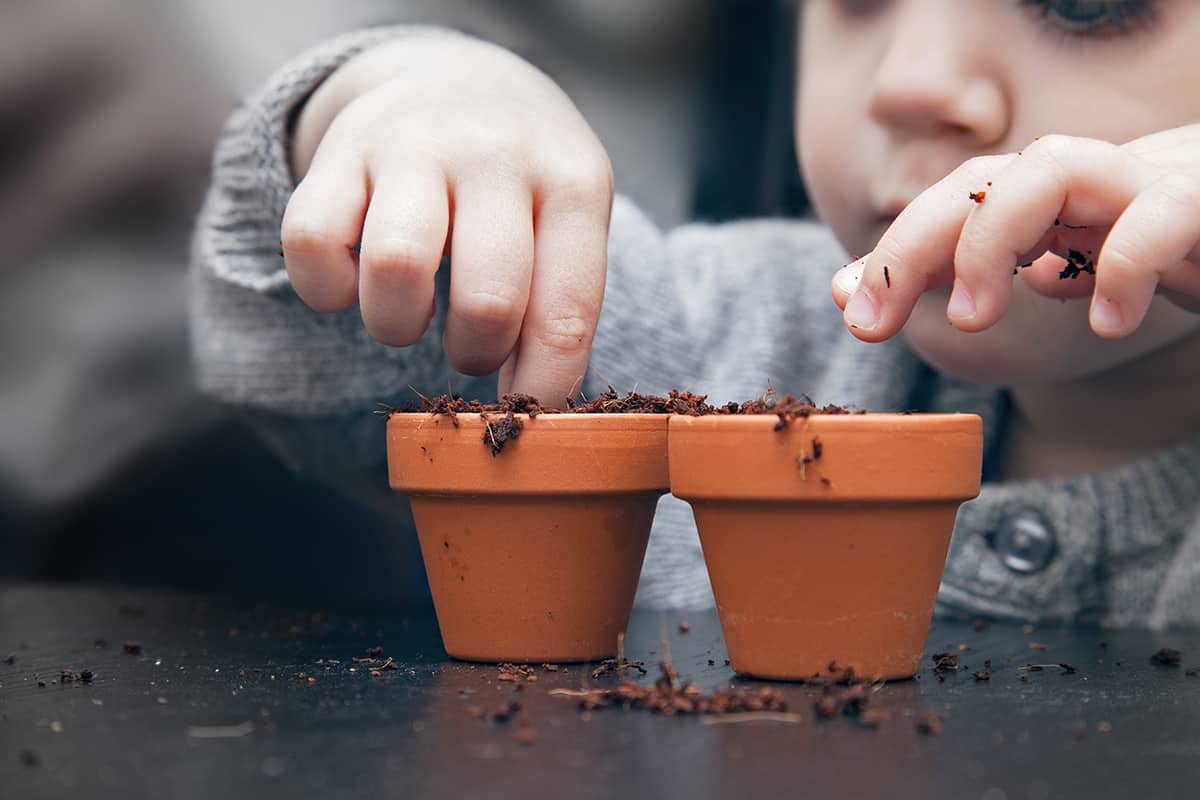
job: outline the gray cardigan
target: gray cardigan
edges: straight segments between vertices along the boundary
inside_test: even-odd
[[[325,76],[361,50],[416,29],[386,28],[338,37],[284,66],[230,120],[216,148],[212,183],[195,233],[191,281],[192,331],[199,383],[206,392],[250,411],[296,469],[365,494],[385,492],[384,435],[376,404],[410,399],[409,385],[431,394],[449,385],[466,396],[494,396],[495,379],[473,379],[453,373],[439,349],[448,271],[439,272],[439,311],[429,332],[411,348],[389,349],[368,338],[356,308],[333,316],[313,313],[293,293],[278,251],[281,218],[293,186],[287,159],[289,114]],[[869,346],[849,337],[829,296],[830,276],[847,258],[827,230],[808,221],[766,220],[659,230],[629,202],[618,197],[613,211],[605,301],[584,392],[590,395],[607,384],[651,394],[684,387],[720,401],[755,397],[770,383],[781,391],[807,392],[816,400],[875,410],[970,411],[983,415],[988,446],[995,444],[1007,414],[1003,392],[949,380],[932,372],[899,340]],[[962,507],[939,595],[939,610],[1040,620],[1079,620],[1154,627],[1200,621],[1200,437],[1192,437],[1137,463],[1104,472],[1025,482],[986,482],[979,498]],[[713,602],[690,512],[682,502],[666,497],[659,507],[637,598],[646,607],[694,608]]]

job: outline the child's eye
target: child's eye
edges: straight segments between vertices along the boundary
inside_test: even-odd
[[[1153,0],[1020,0],[1021,4],[1032,8],[1053,27],[1069,34],[1098,37],[1115,36],[1146,26],[1153,22],[1156,12]]]
[[[866,16],[882,10],[891,0],[838,0],[837,5],[842,14],[852,17]]]

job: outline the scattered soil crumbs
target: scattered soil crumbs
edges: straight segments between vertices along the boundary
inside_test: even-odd
[[[520,745],[529,746],[535,743],[537,739],[537,729],[526,723],[522,723],[513,733],[513,737]]]
[[[957,656],[948,652],[934,654],[932,657],[935,669],[958,669],[958,661]]]
[[[368,657],[373,658],[377,658],[383,655],[384,651],[384,647],[377,645],[368,648],[366,652]]]
[[[940,735],[944,729],[944,724],[941,718],[933,711],[927,711],[920,716],[917,720],[915,726],[917,732],[924,735]]]
[[[660,661],[661,676],[650,686],[644,687],[631,680],[626,680],[615,687],[574,690],[551,690],[551,695],[578,697],[580,710],[585,712],[612,707],[631,709],[642,709],[667,716],[775,712],[787,711],[783,693],[773,687],[717,689],[710,693],[703,692],[699,686],[689,682],[681,682],[678,672],[670,663]]]
[[[813,709],[818,719],[826,720],[835,718],[840,715],[856,719],[862,727],[877,728],[886,717],[882,711],[868,707],[871,695],[868,684],[858,683],[843,689],[832,685],[825,686],[820,694],[813,702]]]
[[[514,718],[525,714],[523,706],[519,701],[512,700],[503,704],[490,712],[478,706],[472,706],[467,709],[470,716],[480,719],[489,719],[494,722],[503,724],[508,722]]]
[[[1075,674],[1078,670],[1071,665],[1064,663],[1053,663],[1051,664],[1028,664],[1018,670],[1020,671],[1035,672],[1040,672],[1049,669],[1060,669],[1063,675]]]
[[[627,675],[630,669],[636,670],[643,676],[647,674],[643,661],[637,660],[627,660],[622,657],[605,659],[597,667],[592,670],[591,675],[592,679],[597,679],[603,676],[611,673],[615,673],[619,675]]]
[[[1185,670],[1185,677],[1200,677],[1200,665],[1195,667],[1191,667]]]
[[[1093,260],[1084,254],[1074,250],[1068,250],[1067,263],[1059,275],[1059,280],[1075,279],[1084,273],[1095,275],[1095,264]]]
[[[990,671],[984,670],[977,670],[972,674],[976,681],[989,681],[991,677]]]
[[[981,204],[985,201],[987,194],[986,190],[982,191],[974,192],[969,192],[969,198],[977,204]]]
[[[1182,652],[1178,650],[1170,648],[1162,648],[1156,652],[1150,657],[1151,663],[1160,666],[1179,666],[1182,659]]]
[[[958,659],[957,655],[947,652],[933,654],[932,658],[934,665],[934,673],[940,683],[945,680],[945,674],[947,670],[958,670]]]
[[[505,725],[514,720],[518,723],[511,735],[516,742],[524,746],[530,746],[536,743],[538,737],[537,730],[530,722],[528,715],[521,702],[515,700],[511,700],[491,711],[487,710],[480,706],[470,706],[465,710],[472,718],[491,722],[497,725]]]
[[[525,665],[517,665],[510,663],[503,663],[498,665],[498,672],[497,676],[498,680],[506,682],[536,682],[538,677],[533,668]]]
[[[13,665],[15,662],[15,654],[10,654],[3,659],[3,663],[7,665]]]
[[[76,682],[85,683],[91,683],[94,678],[94,674],[91,670],[85,669],[77,671],[72,669],[63,669],[60,674],[60,682],[64,684]]]
[[[129,640],[123,643],[122,647],[124,653],[131,655],[140,655],[142,652],[142,646],[140,642]]]

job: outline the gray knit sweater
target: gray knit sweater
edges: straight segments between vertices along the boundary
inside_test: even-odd
[[[367,493],[385,491],[384,430],[376,405],[410,398],[409,385],[433,393],[448,386],[467,396],[494,397],[495,379],[470,379],[452,372],[439,349],[447,287],[446,268],[439,273],[439,311],[429,332],[411,348],[388,349],[367,337],[356,308],[334,316],[314,314],[294,295],[278,253],[281,218],[293,187],[287,159],[289,115],[324,77],[364,48],[414,30],[390,28],[353,34],[333,40],[286,65],[232,117],[216,149],[211,187],[194,240],[191,310],[198,377],[204,391],[254,412],[265,432],[300,471]],[[868,346],[847,335],[827,287],[846,256],[824,228],[807,222],[771,220],[659,230],[630,203],[618,197],[612,216],[607,290],[584,393],[592,394],[607,384],[654,394],[682,387],[721,401],[757,396],[767,385],[869,410],[971,411],[983,415],[989,449],[1005,423],[1006,401],[1001,391],[951,381],[933,373],[899,340]],[[1137,463],[1106,472],[1016,483],[985,483],[981,495],[960,511],[939,597],[940,610],[1044,620],[1078,620],[1156,626],[1200,622],[1200,440],[1192,437]],[[666,497],[658,511],[637,598],[642,606],[688,608],[712,605],[712,598],[690,511],[682,502]]]

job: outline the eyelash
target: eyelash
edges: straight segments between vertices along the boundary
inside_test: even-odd
[[[1158,11],[1154,0],[1064,0],[1069,5],[1082,4],[1084,8],[1093,9],[1102,5],[1107,13],[1095,23],[1074,24],[1062,15],[1063,0],[1019,0],[1020,4],[1038,16],[1048,28],[1066,38],[1091,39],[1115,38],[1133,33],[1153,26],[1157,19]]]

